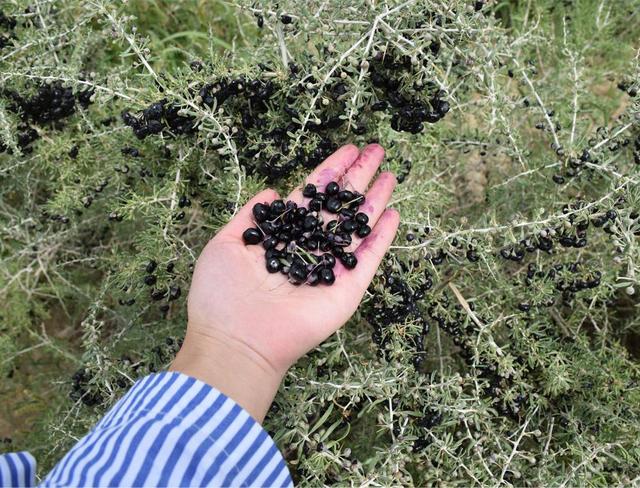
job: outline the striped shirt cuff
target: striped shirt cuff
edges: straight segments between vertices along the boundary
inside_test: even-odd
[[[0,455],[0,487],[33,487],[35,484],[35,476],[36,460],[27,452],[18,452]]]
[[[144,377],[109,411],[90,433],[78,442],[43,481],[45,486],[294,486],[282,456],[268,434],[249,414],[233,401],[209,385],[188,376],[173,372],[165,372]]]

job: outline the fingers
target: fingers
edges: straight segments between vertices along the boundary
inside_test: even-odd
[[[379,175],[366,194],[365,203],[359,208],[359,212],[365,213],[369,218],[368,225],[373,229],[386,208],[397,183],[395,176],[390,172],[384,172]],[[351,249],[355,249],[364,240],[354,233],[352,239]]]
[[[253,218],[252,209],[256,203],[270,203],[280,197],[277,192],[271,189],[265,189],[256,195],[246,203],[230,221],[218,234],[222,236],[232,236],[242,240],[242,234],[247,228],[256,226]]]
[[[377,144],[370,144],[364,148],[356,160],[348,169],[341,184],[348,189],[355,190],[362,193],[366,190],[371,180],[377,171],[384,158],[385,153],[383,148]]]
[[[341,272],[344,276],[340,282],[347,282],[356,283],[358,288],[364,292],[373,278],[385,254],[392,242],[396,234],[400,220],[399,213],[393,209],[387,209],[383,213],[376,224],[371,234],[363,240],[359,247],[354,252],[358,261],[357,265],[353,270]]]
[[[303,200],[302,191],[304,184],[311,183],[321,188],[331,181],[340,181],[348,169],[359,156],[359,151],[356,145],[350,144],[341,147],[316,168],[307,178],[305,182],[301,187],[297,188],[289,195],[288,199],[300,204]]]

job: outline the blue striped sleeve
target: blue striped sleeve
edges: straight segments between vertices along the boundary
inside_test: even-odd
[[[31,487],[35,486],[35,473],[36,463],[34,458],[28,452],[19,452],[0,455],[0,487]]]
[[[173,372],[166,372],[148,376],[137,382],[129,392],[109,411],[90,433],[78,442],[55,467],[43,482],[44,486],[294,486],[283,458],[270,437],[254,419],[236,403],[212,387],[191,377]],[[5,470],[0,463],[0,476],[5,476]],[[8,467],[6,476],[13,476]]]

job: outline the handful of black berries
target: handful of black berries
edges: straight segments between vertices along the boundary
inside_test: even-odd
[[[362,239],[371,233],[367,214],[358,211],[366,198],[360,193],[340,188],[337,182],[330,182],[322,193],[314,184],[307,184],[303,190],[303,196],[309,199],[307,206],[299,205],[293,201],[274,200],[271,204],[261,203],[254,205],[252,212],[256,227],[247,228],[242,235],[246,245],[256,245],[261,243],[265,250],[266,270],[271,273],[280,272],[288,276],[289,282],[296,285],[305,284],[315,286],[321,283],[331,285],[336,280],[333,269],[338,259],[347,269],[353,269],[357,264],[356,256],[346,250],[352,242],[353,233]],[[325,222],[322,214],[323,210],[336,217]]]

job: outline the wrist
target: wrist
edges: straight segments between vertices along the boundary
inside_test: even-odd
[[[179,372],[193,377],[207,383],[233,400],[246,410],[257,422],[262,422],[275,396],[286,371],[279,371],[256,351],[234,338],[201,332],[188,328],[184,342],[169,370]]]

